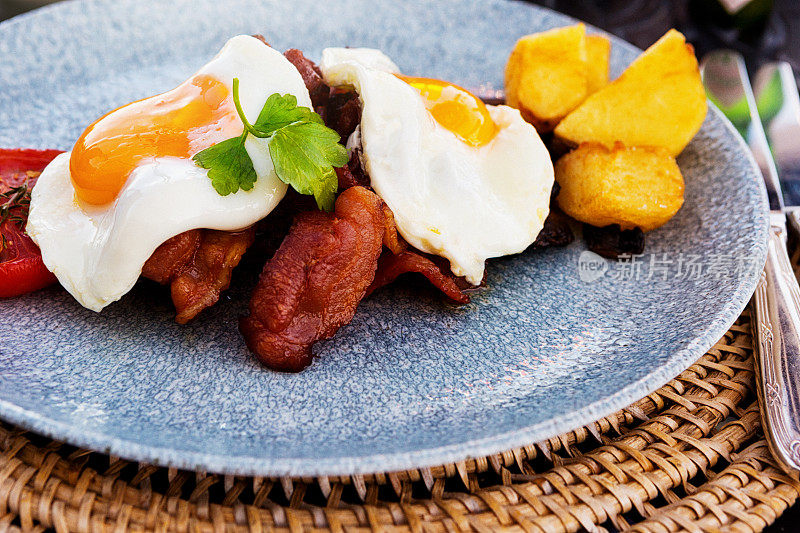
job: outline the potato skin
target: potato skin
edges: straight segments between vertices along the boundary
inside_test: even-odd
[[[507,104],[520,110],[523,117],[541,132],[550,132],[561,119],[574,109],[586,98],[588,91],[587,53],[585,27],[582,23],[577,25],[554,29],[522,37],[517,42],[508,60],[505,71],[505,88]]]
[[[663,147],[626,147],[619,142],[610,149],[599,143],[583,143],[578,148],[559,159],[555,166],[555,178],[561,188],[557,200],[559,207],[572,218],[601,228],[617,223],[623,231],[639,227],[643,231],[649,231],[666,223],[682,206],[684,199],[684,181],[676,161]]]
[[[628,146],[662,146],[674,157],[680,153],[700,128],[707,112],[707,102],[693,48],[679,31],[670,30],[633,62],[620,77],[593,94],[561,121],[555,129],[556,136],[574,146],[584,142],[598,142],[610,147],[618,140]]]

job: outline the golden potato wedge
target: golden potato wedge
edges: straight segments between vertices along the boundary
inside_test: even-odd
[[[507,104],[519,109],[523,117],[541,132],[551,131],[559,121],[582,102],[588,94],[587,55],[585,27],[582,23],[573,26],[558,28],[526,36],[518,40],[509,58],[505,71],[505,88]]]
[[[559,159],[555,166],[555,178],[561,188],[556,201],[563,211],[575,219],[599,227],[618,223],[623,230],[638,227],[644,231],[649,231],[666,223],[682,206],[684,198],[684,181],[677,163],[665,148],[657,147],[626,147],[619,142],[610,149],[599,143],[583,143],[578,148]]]
[[[620,77],[589,97],[559,123],[555,130],[557,136],[574,146],[584,142],[598,142],[610,147],[618,140],[628,146],[661,146],[674,156],[678,155],[699,129],[707,112],[706,97],[692,46],[686,43],[683,34],[671,29],[632,63]]]
[[[610,41],[606,37],[599,35],[586,35],[587,64],[587,90],[588,94],[592,94],[607,85],[609,77],[609,65],[611,45]]]

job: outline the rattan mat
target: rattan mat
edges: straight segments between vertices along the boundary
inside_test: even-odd
[[[550,440],[488,457],[432,468],[373,475],[308,479],[234,477],[176,470],[126,461],[53,441],[4,424],[0,428],[0,530],[113,531],[131,530],[186,531],[451,531],[455,530],[558,531],[762,531],[799,497],[800,484],[777,469],[763,437],[754,390],[753,355],[750,315],[747,311],[706,355],[664,387],[617,413],[578,430]]]

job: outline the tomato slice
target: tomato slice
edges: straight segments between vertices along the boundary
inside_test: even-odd
[[[18,205],[10,208],[8,217],[0,224],[0,297],[13,297],[37,290],[54,283],[56,279],[54,275],[48,271],[43,262],[39,249],[25,232],[24,227],[27,220],[27,205]],[[33,187],[39,174],[52,159],[62,151],[56,150],[0,149],[0,195],[27,184],[29,189]],[[0,201],[0,206],[8,202],[7,198]]]

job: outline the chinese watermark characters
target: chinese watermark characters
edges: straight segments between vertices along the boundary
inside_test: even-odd
[[[681,253],[623,254],[616,260],[610,260],[588,250],[582,252],[578,258],[578,272],[581,280],[589,284],[603,278],[623,282],[685,280],[697,280],[705,278],[718,279],[738,279],[744,276],[755,275],[763,267],[753,258],[720,253],[704,255]]]

